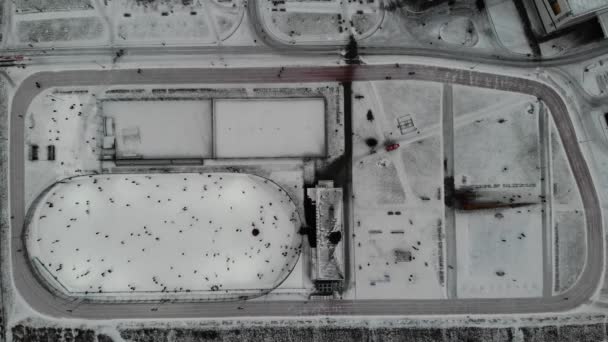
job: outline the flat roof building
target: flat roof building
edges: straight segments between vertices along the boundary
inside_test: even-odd
[[[565,28],[597,17],[606,35],[606,30],[603,22],[605,19],[602,14],[608,11],[608,3],[604,0],[534,0],[534,4],[536,8],[536,13],[542,24],[545,34],[550,34]]]
[[[332,181],[319,181],[318,185],[314,188],[307,189],[307,195],[312,202],[315,208],[315,212],[316,246],[313,250],[312,257],[312,278],[317,285],[318,290],[325,292],[329,292],[337,290],[341,286],[344,279],[344,246],[342,239],[344,235],[343,222],[343,193],[342,188],[335,188]]]

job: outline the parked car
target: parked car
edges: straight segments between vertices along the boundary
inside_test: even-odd
[[[385,146],[385,150],[388,152],[398,149],[401,146],[397,143],[392,143],[394,144],[389,144]]]
[[[51,161],[55,160],[55,146],[53,145],[48,145],[47,148],[47,160]]]
[[[31,161],[36,161],[40,158],[38,156],[39,150],[39,146],[35,144],[31,145],[30,146],[30,154],[29,156]]]

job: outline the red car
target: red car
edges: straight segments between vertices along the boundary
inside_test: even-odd
[[[385,146],[385,150],[388,152],[398,149],[401,146],[397,143],[393,143],[395,144],[390,144]]]
[[[16,55],[14,56],[0,56],[0,62],[8,61],[10,62],[17,61],[21,61],[25,58],[21,55]]]

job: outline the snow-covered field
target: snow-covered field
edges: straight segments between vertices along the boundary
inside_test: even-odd
[[[91,0],[15,0],[14,3],[16,13],[30,13],[49,12],[62,11],[93,9],[93,4]]]
[[[140,153],[146,158],[212,157],[212,123],[210,103],[214,99],[242,98],[269,99],[262,102],[274,108],[271,114],[281,120],[253,122],[251,127],[241,127],[246,130],[255,126],[267,132],[270,127],[279,128],[281,144],[272,141],[270,149],[264,152],[268,155],[270,150],[276,151],[288,141],[301,143],[298,148],[307,146],[332,160],[344,154],[344,134],[341,89],[333,84],[324,83],[313,85],[279,85],[268,87],[257,85],[190,87],[179,86],[159,88],[155,86],[119,87],[110,88],[104,87],[50,89],[35,97],[23,117],[26,122],[25,155],[29,155],[31,146],[35,144],[39,146],[39,161],[26,161],[25,169],[26,199],[27,204],[45,188],[60,179],[77,175],[103,172],[114,165],[101,165],[101,146],[104,139],[104,115],[116,115],[115,134],[122,135],[122,129],[126,128],[131,137],[139,136],[139,140],[127,139],[132,152]],[[312,98],[314,111],[308,111],[300,116],[290,112],[298,107],[297,113],[302,113],[303,107],[297,103],[304,103]],[[46,145],[54,145],[56,150],[56,161],[47,161]],[[241,107],[229,116],[244,116],[249,112]],[[229,147],[242,142],[242,136],[224,144]],[[124,151],[124,140],[119,136],[119,153]],[[300,126],[309,126],[314,129],[307,132],[302,131]],[[292,122],[287,122],[286,117],[292,118]],[[291,100],[280,100],[287,97]]]
[[[399,119],[409,116],[413,120],[413,124],[417,131],[425,131],[428,129],[437,129],[440,122],[441,112],[441,84],[432,82],[414,81],[409,81],[405,82],[373,82],[370,86],[373,93],[377,94],[378,100],[376,105],[377,109],[384,112],[384,116],[380,116],[377,120],[387,120],[384,123],[384,137],[398,140],[411,138],[410,134],[402,134],[399,125]]]
[[[459,298],[476,298],[485,297],[489,298],[506,297],[537,297],[542,295],[542,240],[541,207],[537,205],[519,209],[513,209],[487,210],[464,214],[456,213],[457,261],[457,291]]]
[[[382,298],[445,299],[445,284],[441,269],[443,262],[442,247],[443,242],[442,221],[443,215],[441,141],[440,118],[441,102],[441,85],[435,83],[404,81],[367,83],[354,83],[353,91],[356,97],[353,101],[353,148],[354,236],[353,240],[354,258],[355,287],[351,295],[358,299]],[[387,141],[399,142],[399,150],[387,153],[382,148]],[[401,131],[399,124],[404,118],[413,120],[414,128]]]
[[[302,36],[319,40],[330,40],[345,39],[345,34],[342,34],[339,29],[340,25],[340,21],[338,13],[299,13],[277,12],[273,12],[271,16],[271,21],[281,33],[295,39]]]
[[[418,47],[444,49],[452,51],[462,51],[497,52],[496,39],[485,10],[479,10],[475,1],[460,1],[456,2],[444,1],[438,1],[436,6],[431,6],[428,10],[420,12],[410,12],[404,8],[405,1],[398,1],[397,10],[386,10],[381,24],[373,33],[360,42],[361,46],[367,45],[374,46],[380,45],[385,46]]]
[[[252,273],[258,284],[234,282],[240,277],[228,273],[191,285],[184,284],[206,268],[217,267],[219,261],[190,259],[182,265],[168,265],[157,278],[152,269],[129,264],[148,262],[160,270],[163,260],[150,262],[148,251],[163,245],[148,240],[157,237],[175,247],[173,233],[194,242],[205,233],[203,228],[182,233],[169,219],[185,207],[196,216],[217,215],[214,222],[222,219],[221,202],[211,204],[183,195],[178,180],[158,181],[162,188],[146,190],[143,185],[169,175],[152,175],[152,180],[147,178],[150,166],[118,166],[111,160],[100,160],[104,135],[104,117],[112,116],[119,153],[134,153],[149,158],[203,156],[205,164],[174,166],[172,172],[238,172],[261,176],[279,185],[285,192],[277,192],[277,196],[288,196],[293,201],[286,205],[303,218],[303,165],[291,160],[269,162],[213,159],[212,102],[237,103],[236,107],[225,110],[218,117],[228,116],[224,128],[233,129],[233,123],[247,123],[241,128],[255,133],[250,142],[244,133],[223,142],[225,147],[239,143],[253,150],[263,137],[274,136],[270,150],[286,146],[285,141],[292,140],[294,149],[308,146],[330,159],[339,157],[344,151],[341,89],[332,84],[269,86],[254,84],[238,86],[173,86],[160,89],[156,86],[95,87],[50,89],[35,97],[25,115],[25,155],[29,155],[34,144],[39,146],[39,160],[25,160],[26,206],[46,188],[60,180],[75,176],[101,173],[94,187],[90,178],[76,178],[68,183],[53,187],[53,207],[48,207],[48,200],[43,199],[40,210],[46,212],[35,217],[46,216],[59,222],[42,226],[42,234],[56,235],[42,239],[50,244],[38,247],[43,264],[53,275],[44,270],[48,279],[56,275],[62,285],[55,284],[58,289],[96,297],[101,286],[103,300],[157,298],[160,290],[167,286],[162,298],[208,298],[210,286],[222,284],[222,293],[213,293],[214,299],[259,294],[278,285],[271,295],[274,300],[305,299],[313,287],[309,276],[310,268],[307,262],[296,262],[296,249],[291,249],[286,257],[281,253],[294,245],[278,241],[286,237],[280,234],[263,240],[272,244],[259,253],[274,252],[282,262],[261,260],[268,269]],[[166,249],[167,253],[192,255],[196,249],[214,249],[211,236],[195,247],[187,243],[181,251]],[[104,235],[102,242],[87,247],[74,245],[90,240],[91,228]],[[236,266],[224,265],[237,270],[239,255],[248,246],[236,244],[234,252],[221,251],[224,258],[231,253]],[[144,205],[148,195],[162,201],[151,215],[144,213]],[[247,227],[260,219],[248,214],[225,218],[231,223],[248,219]],[[141,269],[139,283],[123,283],[119,278]],[[131,248],[115,255],[101,255],[113,249],[112,243],[122,246],[122,240]],[[103,204],[123,204],[119,213],[111,214]],[[47,145],[55,145],[56,161],[47,160]],[[305,245],[300,259],[309,260],[311,251]],[[125,138],[123,133],[136,132],[137,142]],[[232,235],[220,229],[218,239],[230,239]],[[176,280],[158,278],[170,274],[175,271]],[[309,183],[315,172],[313,167],[307,169]],[[168,219],[151,231],[162,215]],[[290,237],[299,241],[298,226]],[[248,183],[234,181],[237,187],[249,187]],[[123,222],[137,222],[137,226],[123,227]],[[79,232],[61,237],[70,228]],[[142,231],[144,224],[153,236]],[[91,266],[88,276],[75,278],[88,271]],[[73,201],[70,212],[66,201]],[[181,288],[182,293],[167,293]],[[263,106],[254,110],[254,103]],[[265,191],[270,197],[275,191]],[[139,196],[145,200],[132,200]],[[213,231],[219,227],[206,227]],[[127,196],[121,203],[120,196]]]
[[[97,42],[104,38],[104,29],[102,21],[96,17],[84,17],[80,18],[45,19],[37,20],[27,20],[19,21],[16,26],[16,36],[19,42],[26,43],[45,43],[60,42],[77,41],[87,45]]]
[[[282,2],[262,0],[253,4],[259,7],[260,15],[267,29],[282,41],[292,43],[318,43],[346,41],[351,34],[358,39],[372,35],[381,25],[385,14],[376,2],[363,2],[347,1],[343,2],[331,1],[290,1]]]
[[[516,53],[523,54],[528,54],[532,52],[527,39],[525,35],[523,23],[513,1],[509,0],[489,0],[485,2],[489,18],[491,20],[498,38],[504,47]]]
[[[12,14],[11,27],[8,32],[9,44],[20,46],[28,44],[47,46],[119,45],[140,44],[162,46],[174,44],[215,45],[225,44],[246,45],[256,45],[256,39],[252,35],[246,14],[245,2],[240,0],[217,1],[213,0],[174,1],[158,0],[141,1],[137,0],[92,1],[88,0],[17,0],[7,7]]]
[[[582,73],[582,77],[581,84],[586,92],[592,95],[597,96],[605,95],[608,91],[608,59],[599,59],[590,64],[586,65]]]
[[[551,153],[553,194],[552,198],[554,257],[554,267],[555,271],[554,284],[554,291],[557,293],[565,291],[573,285],[577,279],[585,262],[586,254],[586,230],[583,207],[579,191],[566,159],[562,144],[555,126],[551,124]]]
[[[71,94],[57,93],[52,90],[47,90],[33,100],[25,116],[25,156],[30,154],[31,145],[35,144],[39,146],[39,161],[25,161],[25,202],[27,206],[43,189],[61,179],[80,174],[99,172],[101,167],[99,156],[102,139],[100,128],[102,124],[95,99],[90,93]],[[55,145],[56,155],[56,161],[47,160],[47,145]]]
[[[555,246],[555,284],[554,289],[556,293],[561,293],[571,288],[575,283],[582,271],[586,258],[586,236],[584,212],[582,210],[574,211],[563,211],[559,210],[554,213],[554,218],[555,236],[554,240]]]
[[[287,98],[285,99],[256,99],[226,100],[218,99],[214,101],[215,154],[217,158],[287,157],[324,157],[327,153],[325,136],[326,127],[325,101],[321,98]]]
[[[455,178],[456,188],[470,186],[492,184],[510,184],[514,183],[531,184],[533,195],[530,199],[537,202],[539,193],[540,169],[537,104],[536,99],[530,96],[521,95],[527,102],[512,108],[505,107],[501,110],[486,112],[483,118],[472,117],[467,125],[463,124],[455,128]],[[530,105],[536,106],[530,113]]]
[[[240,0],[217,1],[213,0],[178,1],[144,1],[122,0],[124,1],[111,1],[104,11],[112,13],[111,17],[115,39],[118,44],[135,43],[175,43],[216,44],[229,38],[239,27],[245,14],[244,2]]]
[[[136,299],[146,294],[179,293],[199,292],[203,298],[218,291],[238,295],[240,291],[269,290],[280,284],[288,275],[297,262],[301,247],[300,220],[296,207],[286,192],[269,180],[256,176],[244,174],[212,173],[208,174],[159,174],[82,176],[59,183],[42,197],[32,216],[26,236],[28,252],[33,263],[46,278],[60,290],[78,295],[111,296],[126,299]],[[56,285],[51,278],[56,279],[61,285]]]
[[[394,210],[374,210],[363,208],[363,203],[358,202],[357,213],[355,217],[357,223],[355,241],[355,293],[357,299],[441,299],[445,298],[443,286],[439,280],[437,246],[439,238],[439,216],[433,217],[429,211],[420,213],[413,209],[402,206],[393,206]]]
[[[483,210],[456,210],[457,288],[459,297],[515,297],[538,296],[542,294],[542,236],[541,173],[538,103],[534,97],[496,91],[493,97],[511,98],[511,106],[503,105],[499,108],[489,101],[493,96],[480,100],[485,107],[469,106],[483,115],[461,113],[464,104],[454,105],[457,120],[454,135],[454,180],[456,189],[467,189],[473,192],[480,202],[503,203],[503,207]],[[470,101],[470,97],[463,97],[455,92],[454,101]],[[507,206],[513,203],[523,203],[522,207],[512,208]],[[478,89],[460,89],[456,91],[473,93]]]
[[[476,45],[479,38],[474,22],[469,18],[465,16],[454,16],[442,24],[439,29],[439,35],[443,41],[447,42],[454,45],[459,45],[469,47]]]
[[[581,268],[584,255],[584,222],[577,189],[554,133],[552,150],[545,130],[541,130],[540,104],[535,97],[513,93],[453,85],[452,107],[454,118],[454,180],[456,191],[471,190],[473,204],[478,203],[483,207],[458,207],[455,212],[455,241],[446,241],[447,220],[444,216],[444,158],[450,158],[443,146],[445,137],[442,122],[442,84],[405,81],[386,81],[371,83],[356,83],[353,89],[353,147],[354,269],[356,284],[351,295],[356,298],[446,298],[446,287],[454,286],[458,298],[534,297],[543,295],[543,253],[545,246],[558,265],[560,288],[571,285]],[[454,283],[446,284],[444,265],[456,269]],[[400,143],[398,151],[386,152],[383,148],[386,143]],[[455,260],[448,259],[446,245],[452,245],[456,252]],[[555,242],[556,247],[542,243],[545,236]],[[543,200],[547,194],[556,196],[550,203]],[[406,263],[399,257],[404,255],[412,257]],[[543,181],[543,173],[554,182]],[[551,222],[556,224],[551,234]]]
[[[488,89],[454,85],[453,88],[453,111],[455,118],[455,125],[458,126],[460,121],[469,123],[474,119],[479,119],[498,114],[506,108],[510,108],[514,106],[518,106],[530,102],[532,98],[524,96],[518,93],[499,91]]]
[[[137,156],[149,159],[160,158],[207,158],[212,156],[213,149],[211,101],[207,100],[175,100],[164,101],[159,100],[155,101],[102,101],[102,112],[104,116],[113,118],[115,127],[117,158]]]

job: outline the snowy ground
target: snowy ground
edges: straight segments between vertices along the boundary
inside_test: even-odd
[[[139,1],[112,1],[105,11],[113,14],[112,18],[114,27],[115,38],[118,43],[160,43],[164,42],[179,43],[194,42],[198,44],[214,44],[229,38],[240,25],[245,14],[245,9],[243,1],[237,0],[231,0],[222,2],[196,0],[198,1],[184,2],[151,1],[147,3]]]
[[[39,146],[39,161],[25,161],[25,200],[27,206],[45,188],[61,179],[81,174],[99,172],[101,167],[99,159],[102,137],[100,129],[102,123],[99,115],[96,101],[89,92],[77,94],[56,93],[52,90],[47,90],[33,100],[25,117],[25,156],[30,154],[31,145],[35,144]],[[56,161],[47,160],[47,145],[54,145],[56,152]]]
[[[457,298],[537,297],[543,294],[544,235],[548,240],[549,258],[555,259],[560,288],[571,286],[581,268],[585,253],[584,240],[584,221],[577,189],[555,133],[551,139],[547,134],[551,117],[544,113],[545,121],[540,118],[541,105],[536,98],[527,95],[453,85],[452,107],[454,122],[454,156],[449,156],[442,146],[446,138],[442,123],[443,92],[441,84],[415,81],[356,82],[353,89],[353,146],[354,236],[353,240],[355,285],[349,295],[356,298],[445,298],[447,289],[454,287]],[[471,190],[479,203],[492,203],[489,209],[455,210],[455,241],[447,241],[446,232],[448,220],[444,218],[444,158],[454,158],[454,181],[456,190]],[[447,282],[444,265],[455,270],[454,284]],[[383,148],[386,143],[400,143],[398,151],[386,152]],[[447,245],[455,246],[455,260],[447,260]],[[407,263],[397,257],[404,251],[411,253],[412,259]],[[547,127],[546,131],[540,129],[541,121]],[[542,200],[552,195],[552,202]]]
[[[579,275],[585,262],[586,254],[586,233],[583,207],[578,189],[567,162],[559,136],[554,126],[552,124],[551,134],[552,189],[553,193],[552,199],[553,217],[554,267],[555,271],[554,284],[554,291],[559,294],[573,286]]]
[[[542,226],[539,205],[522,210],[511,209],[493,210],[487,210],[471,214],[457,214],[456,221],[457,251],[457,268],[458,280],[457,289],[459,298],[476,298],[485,297],[489,298],[506,297],[537,297],[542,295],[542,254],[541,231]]]
[[[582,73],[581,80],[581,84],[584,90],[590,94],[596,96],[600,96],[605,95],[608,91],[608,59],[599,59],[590,64],[586,65]]]
[[[373,34],[360,41],[360,45],[381,46],[401,46],[445,49],[451,51],[474,51],[482,53],[502,53],[507,52],[497,43],[493,28],[487,17],[486,10],[479,11],[476,1],[463,0],[456,2],[445,1],[424,11],[418,12],[411,12],[404,8],[398,8],[393,11],[387,11],[381,24]]]
[[[117,157],[129,157],[137,156],[150,159],[157,158],[206,158],[211,157],[213,152],[212,137],[212,115],[211,100],[187,100],[159,101],[102,101],[102,108],[103,116],[113,118],[115,128]]]
[[[474,22],[469,18],[465,16],[456,16],[442,23],[439,29],[439,36],[442,40],[455,45],[460,45],[468,47],[476,45],[478,41],[478,34]]]
[[[519,94],[510,92],[502,92],[489,89],[460,86],[453,86],[453,110],[455,119],[455,126],[458,127],[461,123],[470,124],[471,121],[484,118],[490,115],[494,116],[500,114],[500,111],[506,108],[520,107],[529,102],[530,98],[523,97]]]
[[[265,21],[264,25],[280,40],[294,44],[307,43],[317,44],[321,43],[346,41],[351,34],[358,39],[370,36],[380,27],[385,14],[376,2],[361,2],[347,1],[343,2],[333,1],[292,1],[280,2],[264,0],[255,3],[259,8],[261,20]]]
[[[355,288],[350,295],[358,299],[381,298],[445,298],[445,288],[440,269],[443,264],[442,247],[442,217],[443,199],[441,193],[442,175],[440,115],[441,85],[427,82],[381,82],[365,83],[354,83],[353,116],[353,145],[354,239],[353,243],[354,255]],[[382,149],[387,141],[399,142],[400,149],[389,154]],[[405,118],[413,120],[414,128],[405,130],[403,135],[398,125]],[[376,146],[370,146],[370,139],[376,139]],[[400,257],[409,253],[412,259]]]
[[[74,10],[93,9],[93,2],[89,0],[17,0],[13,1],[16,13],[33,13],[44,12],[67,11]]]
[[[34,46],[55,47],[72,46],[143,45],[165,46],[170,45],[257,45],[247,18],[244,1],[238,0],[219,1],[211,0],[177,1],[155,0],[148,1],[128,0],[100,1],[78,0],[16,0],[6,6],[12,16],[9,21],[11,26],[7,33],[9,46]]]
[[[275,105],[271,114],[281,114],[281,121],[253,120],[264,131],[277,122],[287,123],[282,117],[297,114],[288,124],[289,135],[299,135],[303,124],[312,124],[320,135],[300,141],[306,145],[322,146],[328,161],[339,157],[344,151],[341,89],[334,84],[321,84],[261,85],[218,86],[210,85],[138,86],[67,88],[46,90],[34,99],[24,116],[26,139],[25,154],[29,156],[33,143],[39,146],[39,161],[25,161],[26,206],[46,188],[59,180],[80,175],[118,173],[125,175],[158,172],[158,166],[118,166],[111,160],[99,161],[104,131],[103,116],[114,117],[115,134],[119,137],[119,150],[123,149],[120,135],[123,129],[138,128],[140,144],[135,149],[148,157],[160,157],[167,154],[202,153],[210,148],[212,135],[208,131],[212,125],[211,105],[214,99],[237,99],[250,98],[265,104]],[[306,166],[306,176],[302,163],[295,165],[296,159],[268,159],[264,161],[253,159],[220,160],[206,159],[202,165],[163,165],[163,169],[184,173],[233,172],[253,174],[272,180],[288,193],[300,217],[304,218],[303,205],[303,185],[314,181],[315,166],[323,165],[324,159]],[[289,276],[270,296],[275,300],[306,299],[313,286],[309,278],[310,268],[307,262],[298,262]],[[73,292],[98,291],[100,285],[106,295],[116,284],[104,277],[108,284],[87,285],[86,289],[74,286]],[[190,294],[177,294],[191,298],[206,288],[182,285],[178,276],[170,286],[191,290]],[[317,110],[311,111],[307,108],[303,117],[299,105],[312,99]],[[50,144],[55,145],[56,161],[47,160],[46,147]],[[230,116],[252,114],[240,105]],[[304,245],[301,258],[310,259],[310,250]],[[48,255],[69,259],[71,255],[60,255],[47,250]],[[300,123],[298,119],[309,118],[311,113],[316,119]],[[145,220],[148,215],[134,214],[137,219]],[[110,215],[118,220],[131,215]],[[258,293],[257,288],[251,288],[247,294]],[[108,225],[108,229],[121,226],[117,223]],[[61,261],[53,260],[51,264],[56,267]],[[76,253],[69,248],[65,248],[65,253]],[[297,104],[291,108],[285,108],[286,104]],[[279,99],[289,97],[290,103]],[[242,144],[242,136],[235,139]],[[168,211],[176,208],[161,207]],[[152,142],[145,137],[154,136]],[[147,283],[135,288],[145,288]],[[82,270],[80,263],[75,270]],[[66,227],[63,223],[54,227]],[[103,250],[91,250],[93,254]],[[201,144],[200,138],[208,139]],[[58,239],[70,244],[65,238]],[[161,284],[170,284],[169,279]],[[150,293],[155,299],[158,294]],[[326,136],[326,129],[332,132]],[[268,102],[258,101],[265,98]]]
[[[327,155],[326,139],[326,122],[325,103],[323,98],[301,98],[299,99],[258,99],[226,100],[218,99],[214,101],[214,135],[215,157],[220,158],[284,157],[323,157]]]
[[[542,208],[540,204],[541,186],[538,104],[535,98],[519,94],[505,94],[495,91],[494,98],[511,98],[511,106],[502,105],[500,109],[489,110],[485,107],[483,116],[470,115],[460,110],[464,105],[455,105],[455,116],[460,117],[454,132],[454,179],[456,189],[470,189],[482,201],[504,203],[526,203],[523,207],[513,208],[509,207],[481,210],[456,210],[457,289],[459,297],[513,297],[540,296],[542,292]],[[455,101],[470,101],[470,97],[454,94]],[[459,89],[455,90],[474,93],[477,89]],[[481,101],[488,103],[492,97]]]
[[[483,117],[470,116],[463,120],[455,129],[455,188],[498,183],[503,184],[512,183],[533,184],[533,201],[537,201],[539,193],[540,170],[537,104],[536,99],[530,96],[517,95],[521,100],[513,106],[504,106],[502,110],[486,111]],[[464,115],[455,111],[455,116]]]
[[[441,48],[467,50],[473,49],[482,52],[494,52],[502,49],[495,41],[495,36],[484,11],[479,10],[475,1],[443,2],[424,11],[417,12],[408,10],[406,5],[398,5],[393,9],[390,3],[386,9],[383,1],[360,2],[354,1],[278,1],[263,0],[257,3],[264,26],[279,40],[288,44],[340,44],[346,41],[350,35],[357,39],[360,45],[381,46],[385,47],[398,46]]]
[[[498,38],[504,47],[516,53],[523,54],[529,54],[532,52],[527,39],[525,35],[523,23],[513,1],[509,0],[486,0],[486,6],[489,17],[491,20]]]
[[[128,121],[125,126],[138,126],[140,130],[140,143],[133,146],[155,157],[170,154],[174,157],[185,154],[205,155],[209,148],[204,131],[213,124],[174,121],[176,116],[193,119],[197,110],[203,118],[209,115],[202,104],[209,103],[216,98],[265,98],[274,99],[287,97],[292,98],[323,98],[325,105],[327,137],[321,141],[309,141],[318,147],[323,142],[329,161],[344,154],[344,134],[341,90],[333,84],[320,84],[296,85],[278,85],[271,87],[244,84],[238,87],[228,86],[192,86],[176,85],[172,87],[140,86],[70,88],[46,90],[34,99],[24,117],[26,123],[25,146],[25,155],[29,156],[32,144],[39,145],[39,161],[25,161],[26,205],[46,187],[61,179],[77,175],[103,172],[100,160],[102,142],[104,133],[103,116],[108,113],[108,104],[112,103]],[[47,161],[46,148],[50,143],[56,147],[56,161]],[[163,151],[154,153],[141,144],[142,138]],[[145,111],[129,111],[134,104],[148,104]],[[146,139],[145,132],[155,135],[153,140]],[[101,103],[105,108],[103,114],[98,108]],[[148,115],[147,120],[140,120],[142,115]],[[158,101],[160,97],[174,101]],[[156,136],[159,127],[164,131]],[[116,165],[102,165],[107,169]],[[172,115],[165,119],[163,113]],[[170,123],[164,120],[171,118]],[[118,127],[117,134],[122,130]]]
[[[42,20],[26,20],[18,21],[16,25],[16,34],[17,40],[21,43],[46,43],[75,41],[80,42],[84,45],[88,45],[97,42],[101,42],[104,38],[104,31],[103,24],[99,18],[95,17],[83,17],[81,18],[41,19]]]
[[[268,180],[253,175],[221,174],[168,174],[83,176],[58,184],[41,198],[29,227],[27,238],[28,251],[33,262],[45,276],[57,279],[63,289],[73,294],[135,294],[157,292],[202,292],[202,296],[209,295],[208,291],[234,291],[273,288],[286,278],[298,259],[301,247],[300,218],[292,201],[282,189]]]

